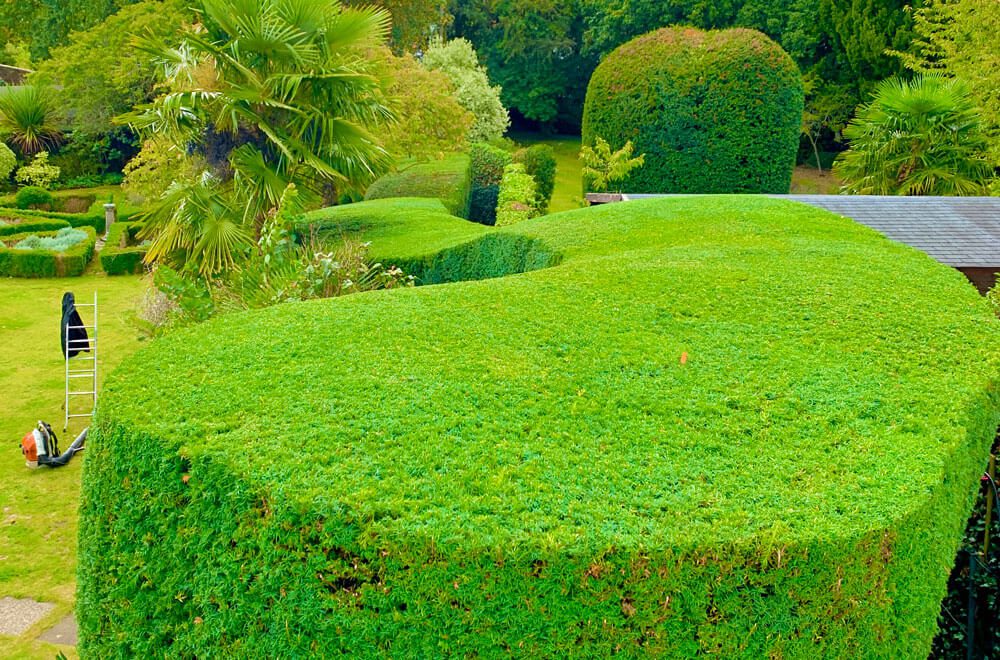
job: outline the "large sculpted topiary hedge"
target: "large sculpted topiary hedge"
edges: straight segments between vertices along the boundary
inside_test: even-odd
[[[791,202],[747,197],[653,199],[553,215],[497,230],[453,219],[433,200],[384,200],[317,213],[315,223],[368,236],[377,259],[435,266],[435,253],[444,255],[435,286],[376,292],[230,315],[165,337],[124,362],[106,383],[84,463],[78,607],[82,654],[94,657],[636,657],[926,658],[954,555],[998,421],[998,322],[962,275],[843,218]],[[537,256],[504,274],[499,266],[515,244]]]
[[[801,75],[795,62],[775,43],[757,31],[742,29],[706,32],[690,28],[666,28],[635,38],[609,54],[597,68],[588,86],[583,119],[583,143],[592,146],[597,137],[605,138],[615,150],[631,139],[637,154],[645,154],[645,166],[634,171],[619,187],[629,193],[788,193],[799,141],[804,99]]]

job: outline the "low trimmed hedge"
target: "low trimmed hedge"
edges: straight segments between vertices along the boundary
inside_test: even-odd
[[[368,189],[365,196],[366,200],[421,197],[439,199],[452,215],[464,218],[469,217],[470,187],[470,158],[464,154],[456,154],[444,159],[417,164],[400,171],[383,176],[372,184]]]
[[[93,255],[96,241],[96,233],[92,227],[86,226],[81,228],[87,235],[87,240],[62,252],[55,252],[48,250],[29,250],[13,249],[13,245],[30,236],[55,236],[58,231],[34,231],[4,236],[0,240],[0,276],[31,278],[56,277],[69,277],[82,275]]]
[[[954,556],[1000,416],[1000,322],[961,274],[844,218],[783,200],[727,196],[672,198],[582,209],[495,229],[463,223],[429,200],[384,200],[309,216],[333,231],[360,231],[385,264],[467,250],[466,275],[515,243],[562,257],[557,266],[491,279],[373,292],[225,316],[166,336],[128,359],[106,380],[83,466],[77,606],[83,655],[97,657],[610,657],[927,657]]]
[[[137,223],[115,222],[109,230],[105,245],[101,251],[99,257],[102,269],[109,275],[136,274],[144,272],[145,267],[144,260],[148,248],[144,246],[135,244],[137,234],[143,228],[143,223]]]
[[[71,226],[67,221],[56,219],[32,218],[14,218],[6,217],[0,212],[0,232],[0,236],[7,236],[19,234],[59,230],[60,229]]]
[[[45,221],[51,224],[58,222],[64,223],[52,228],[57,228],[68,225],[75,227],[92,227],[98,234],[106,232],[106,219],[103,213],[99,214],[72,214],[28,209],[0,208],[0,222],[13,223],[22,223],[31,221],[38,222]],[[119,214],[119,221],[126,222],[130,219],[128,215]],[[2,232],[4,225],[0,225],[0,232]]]

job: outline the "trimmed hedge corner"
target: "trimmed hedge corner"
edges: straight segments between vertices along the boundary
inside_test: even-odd
[[[466,154],[456,154],[444,159],[416,164],[401,171],[385,175],[373,183],[368,189],[365,196],[365,200],[414,197],[439,199],[453,216],[467,218],[469,214],[470,186],[470,160]]]
[[[135,244],[137,234],[143,227],[142,223],[115,222],[108,232],[106,243],[99,256],[102,269],[109,275],[136,274],[144,272],[145,267],[144,260],[147,250],[145,246]]]
[[[96,234],[92,227],[87,226],[80,229],[87,234],[86,240],[62,252],[40,249],[25,250],[12,248],[15,244],[30,236],[55,236],[59,231],[50,231],[34,230],[17,234],[0,236],[0,276],[31,278],[56,277],[69,277],[82,275],[93,255],[96,242]]]
[[[83,466],[77,610],[84,657],[637,657],[927,658],[951,564],[1000,418],[1000,322],[961,274],[844,218],[807,206],[769,198],[723,196],[658,199],[577,210],[492,229],[450,217],[435,200],[383,200],[309,214],[317,228],[362,234],[383,263],[432,263],[452,253],[437,285],[379,291],[225,316],[162,338],[124,361],[105,383]],[[478,273],[503,271],[508,277],[454,282]],[[538,270],[513,267],[531,251]]]
[[[583,118],[583,144],[592,146],[600,136],[616,150],[632,139],[636,154],[645,154],[645,165],[628,176],[618,187],[629,193],[788,193],[798,148],[804,100],[803,84],[799,68],[782,48],[758,31],[743,29],[704,32],[691,28],[664,28],[633,39],[608,55],[595,70],[588,87]]]

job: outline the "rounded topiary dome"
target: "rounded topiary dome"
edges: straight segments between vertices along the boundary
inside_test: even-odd
[[[665,28],[641,36],[617,48],[598,65],[587,90],[583,124],[583,144],[592,145],[598,136],[608,141],[615,150],[632,139],[636,154],[645,154],[645,164],[616,187],[632,193],[788,193],[798,145],[804,99],[801,75],[797,65],[781,47],[758,31],[742,29],[707,32],[689,28]]]

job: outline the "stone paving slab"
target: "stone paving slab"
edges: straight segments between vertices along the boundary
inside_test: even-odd
[[[73,615],[69,614],[62,619],[51,628],[42,633],[38,638],[41,641],[53,644],[76,646],[77,642],[77,624]]]
[[[54,604],[38,602],[31,599],[16,599],[9,597],[0,598],[0,634],[12,636],[18,636],[22,634],[46,616],[55,606]]]

